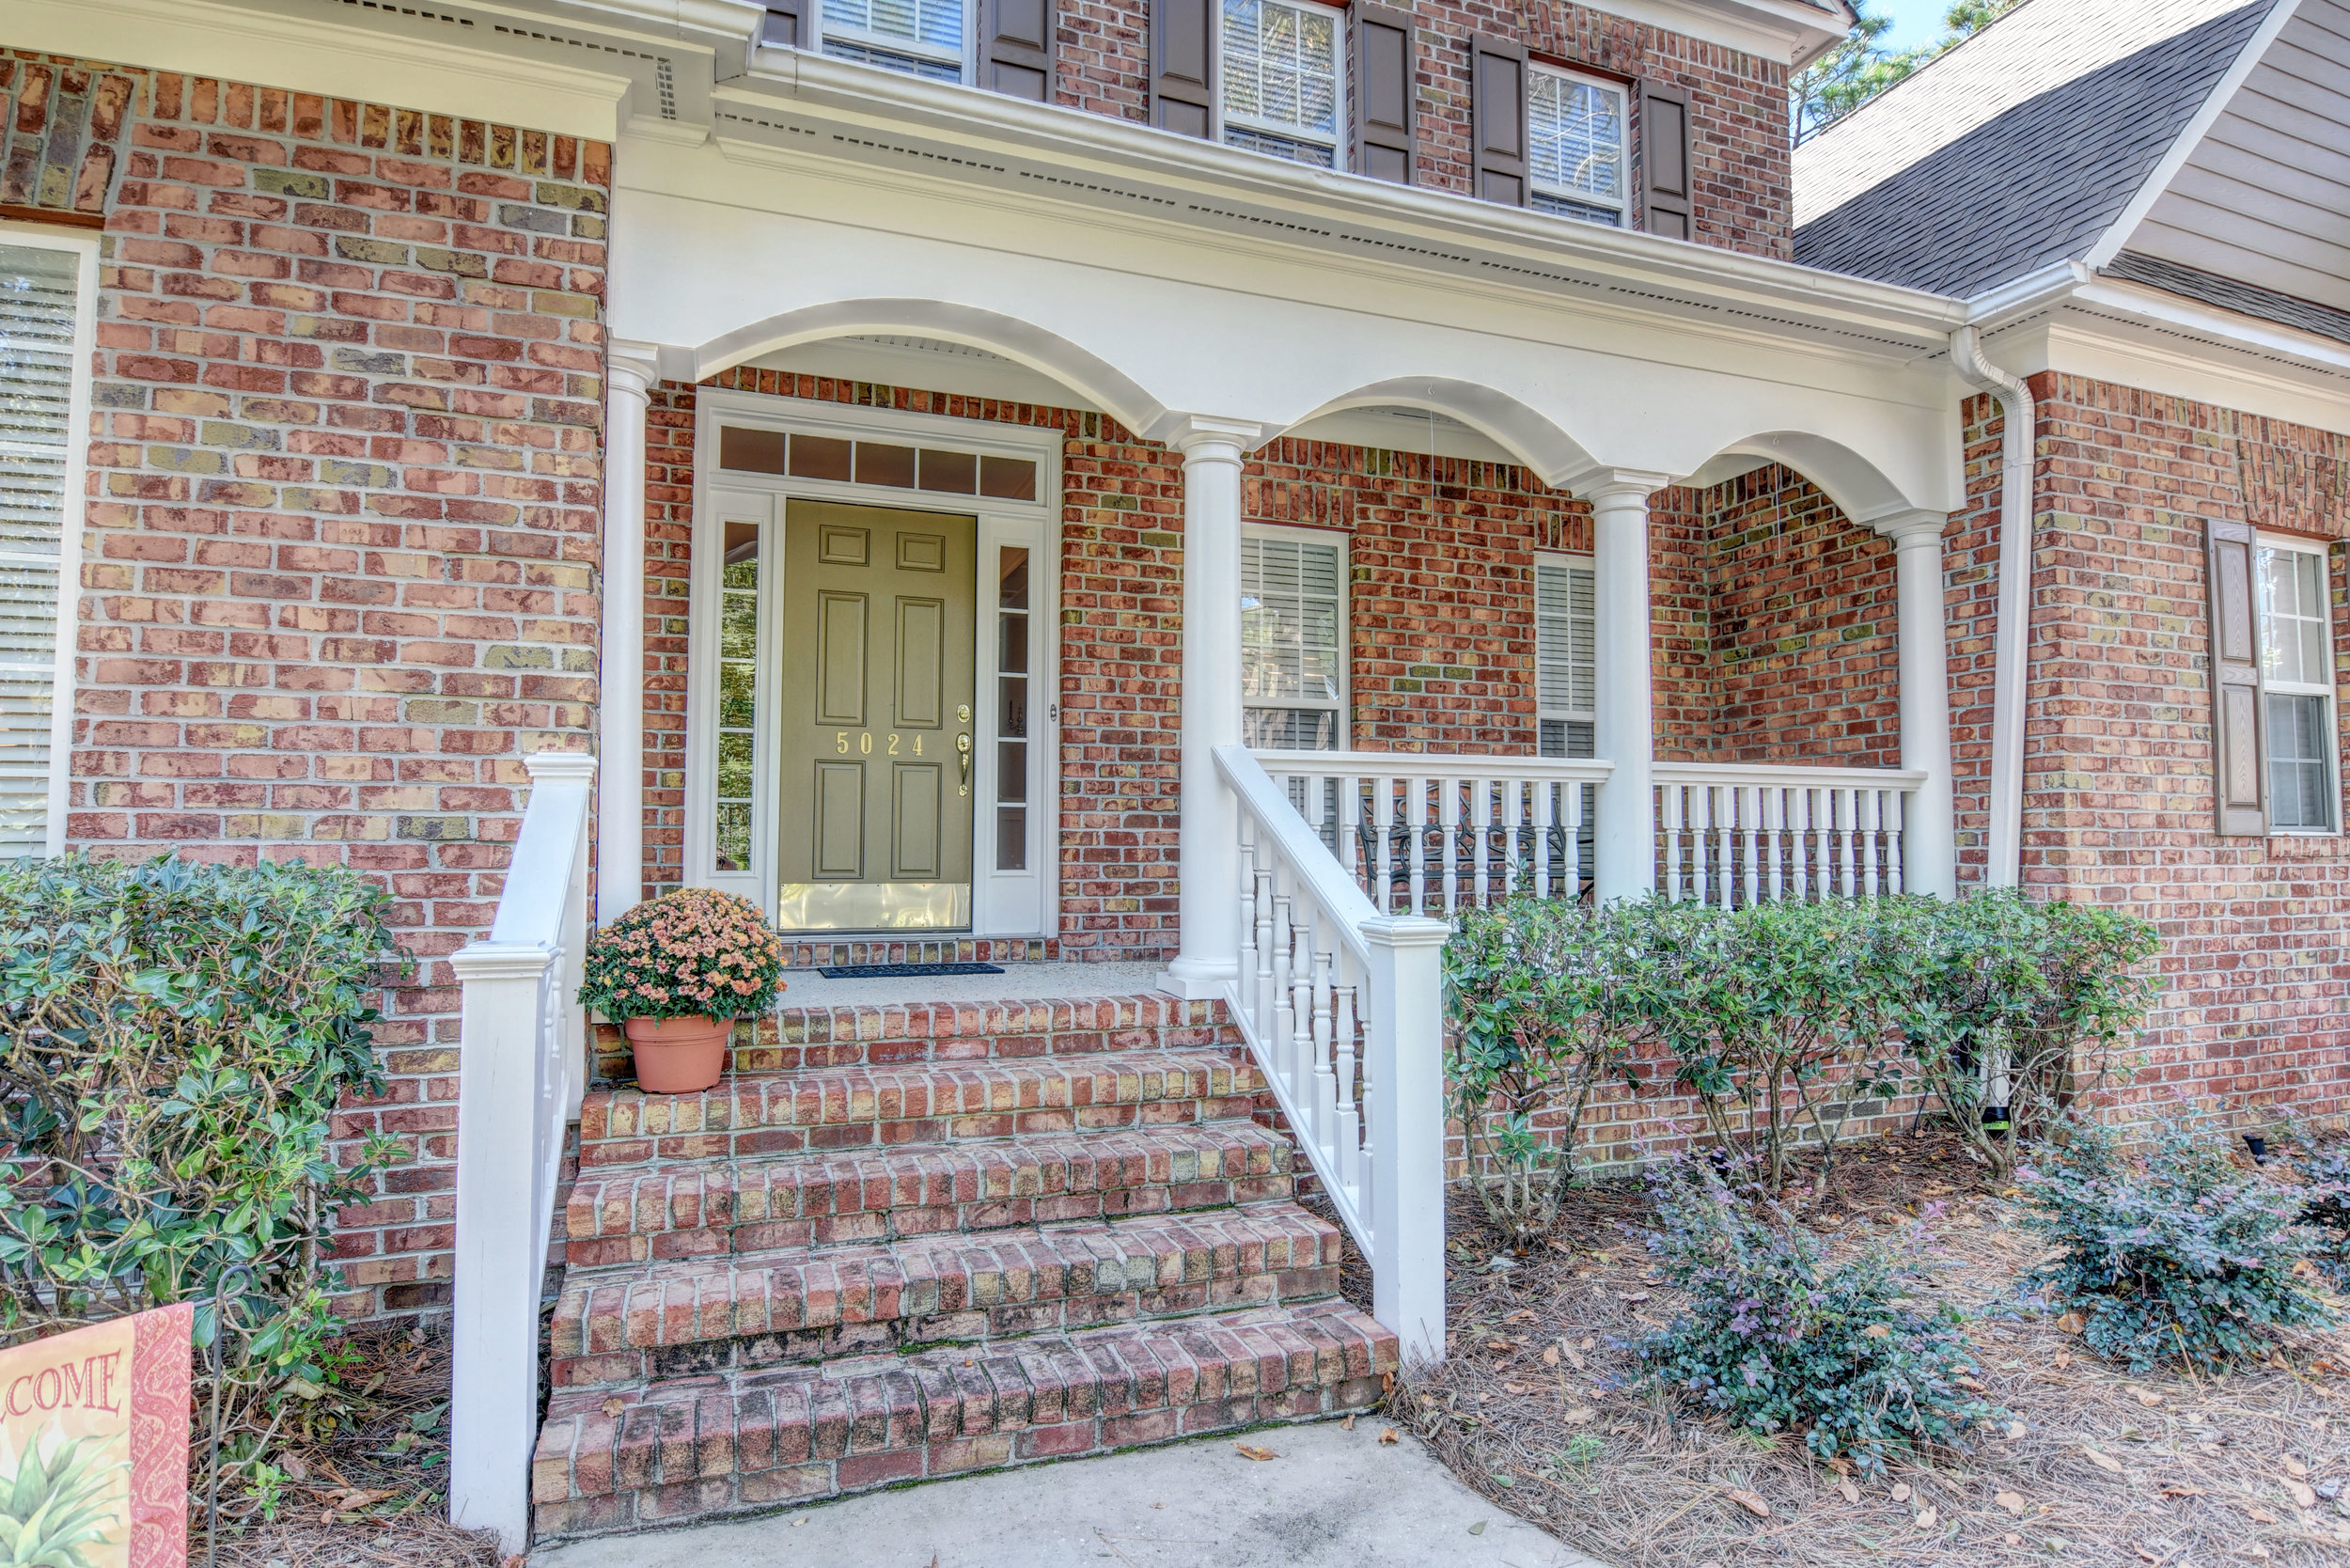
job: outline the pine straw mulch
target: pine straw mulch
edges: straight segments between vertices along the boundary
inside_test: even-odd
[[[1442,1366],[1416,1371],[1388,1400],[1388,1417],[1417,1433],[1476,1491],[1614,1568],[2060,1563],[2194,1568],[2263,1560],[2284,1568],[2349,1562],[2350,1457],[2350,1329],[2296,1337],[2277,1362],[2214,1379],[2163,1370],[2139,1378],[2101,1360],[2046,1317],[1999,1316],[2018,1273],[2044,1253],[1948,1136],[1928,1130],[1849,1152],[1809,1223],[1841,1244],[1920,1214],[1956,1264],[1941,1287],[1961,1306],[1991,1308],[1969,1325],[1988,1398],[2018,1420],[1960,1450],[1914,1455],[1845,1493],[1839,1474],[1809,1458],[1798,1439],[1746,1436],[1662,1395],[1622,1388],[1634,1362],[1618,1344],[1665,1324],[1674,1294],[1653,1281],[1632,1228],[1647,1208],[1630,1186],[1579,1193],[1557,1236],[1512,1267],[1493,1267],[1494,1247],[1472,1196],[1459,1195],[1450,1215],[1450,1353]],[[1741,1491],[1768,1506],[1764,1517],[1738,1500]]]
[[[446,1335],[388,1326],[354,1329],[346,1346],[357,1357],[328,1399],[344,1401],[345,1421],[315,1441],[280,1441],[273,1446],[277,1465],[287,1472],[272,1520],[265,1520],[256,1494],[232,1481],[223,1485],[217,1562],[232,1568],[501,1568],[494,1537],[460,1530],[446,1519],[447,1420],[451,1367]],[[197,1568],[206,1563],[204,1414],[200,1409],[190,1476],[193,1493],[188,1560]]]

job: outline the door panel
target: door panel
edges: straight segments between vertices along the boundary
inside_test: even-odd
[[[975,671],[976,521],[887,509],[794,501],[786,508],[783,581],[778,925],[796,930],[940,930],[969,927],[974,809],[971,756]]]

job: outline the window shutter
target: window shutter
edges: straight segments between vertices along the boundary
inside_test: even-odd
[[[2266,833],[2265,769],[2262,757],[2262,687],[2255,583],[2255,535],[2248,525],[2212,520],[2206,525],[2211,628],[2216,776],[2216,830],[2219,836],[2260,837]]]
[[[769,0],[760,40],[762,45],[791,47],[799,47],[801,40],[800,20],[802,0]]]
[[[1374,5],[1357,3],[1353,10],[1354,69],[1356,102],[1355,167],[1357,173],[1397,183],[1413,183],[1415,80],[1412,18],[1407,13]]]
[[[70,252],[0,245],[0,860],[44,853],[47,841],[60,596],[72,588],[60,580],[67,465],[73,433],[68,420],[73,368],[76,262]]]
[[[1216,9],[1210,0],[1152,0],[1150,7],[1151,76],[1151,124],[1181,133],[1204,138],[1214,135],[1214,30]]]
[[[1648,232],[1684,241],[1694,238],[1688,96],[1679,89],[1644,84],[1641,91],[1639,130],[1644,193],[1642,227]]]
[[[1471,40],[1472,72],[1473,194],[1481,198],[1519,207],[1527,204],[1527,120],[1526,54],[1522,43],[1480,35]]]
[[[982,45],[981,86],[1005,94],[1042,102],[1054,101],[1054,0],[980,0],[979,22]]]

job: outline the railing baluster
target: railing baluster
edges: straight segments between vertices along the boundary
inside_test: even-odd
[[[1664,807],[1665,872],[1663,884],[1668,898],[1679,901],[1684,895],[1681,879],[1680,861],[1684,788],[1677,783],[1665,783],[1658,788]]]
[[[1261,1032],[1270,1028],[1275,980],[1273,963],[1274,923],[1274,872],[1270,867],[1261,867],[1256,873],[1257,898],[1257,944],[1258,949],[1253,1023]]]
[[[1737,807],[1746,833],[1746,863],[1744,869],[1745,902],[1749,905],[1761,902],[1761,870],[1760,866],[1762,840],[1759,824],[1762,792],[1759,788],[1743,787],[1736,791]]]
[[[1900,792],[1885,791],[1886,808],[1889,823],[1888,855],[1894,893],[1906,893],[1904,842],[1909,797]]]
[[[1357,1046],[1356,968],[1352,955],[1342,949],[1339,955],[1343,982],[1337,987],[1334,998],[1336,1118],[1334,1133],[1338,1157],[1335,1167],[1341,1189],[1358,1195],[1362,1184],[1361,1127],[1356,1080]]]
[[[1406,913],[1417,917],[1426,913],[1426,881],[1428,798],[1429,781],[1421,776],[1406,776],[1405,783],[1409,827],[1409,902]]]
[[[1253,823],[1244,815],[1240,823],[1241,848],[1238,960],[1235,972],[1242,981],[1239,989],[1244,999],[1258,967],[1258,879],[1260,875],[1255,846]]]
[[[1490,905],[1489,860],[1491,850],[1492,804],[1488,795],[1488,782],[1480,777],[1468,780],[1469,798],[1465,804],[1470,820],[1466,830],[1473,835],[1475,906],[1481,909]]]
[[[1328,946],[1334,935],[1327,930],[1328,917],[1318,912],[1312,985],[1309,1049],[1311,1057],[1314,1090],[1312,1098],[1315,1140],[1323,1147],[1336,1154],[1338,1088],[1332,1058],[1334,1013],[1332,955]]]

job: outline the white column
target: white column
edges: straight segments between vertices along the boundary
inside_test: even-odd
[[[1641,897],[1655,889],[1655,855],[1653,796],[1653,661],[1650,617],[1648,497],[1668,480],[1663,474],[1604,469],[1574,486],[1575,494],[1594,507],[1595,752],[1615,768],[1598,793],[1594,853],[1597,893],[1603,900]]]
[[[608,351],[602,574],[602,657],[600,676],[600,789],[598,802],[596,912],[599,923],[608,922],[640,901],[642,886],[644,612],[647,422],[650,388],[659,377],[652,346],[615,340]]]
[[[1162,989],[1194,999],[1220,996],[1236,973],[1237,811],[1232,796],[1216,774],[1213,750],[1242,740],[1240,587],[1241,463],[1244,454],[1262,440],[1262,428],[1251,422],[1197,416],[1183,416],[1166,439],[1184,454],[1183,623],[1178,870],[1180,952],[1158,980]]]
[[[1895,542],[1899,626],[1901,766],[1928,776],[1908,803],[1904,823],[1904,884],[1906,890],[1949,899],[1956,895],[1953,795],[1942,537],[1949,519],[1939,512],[1911,512],[1873,522],[1871,526]]]

